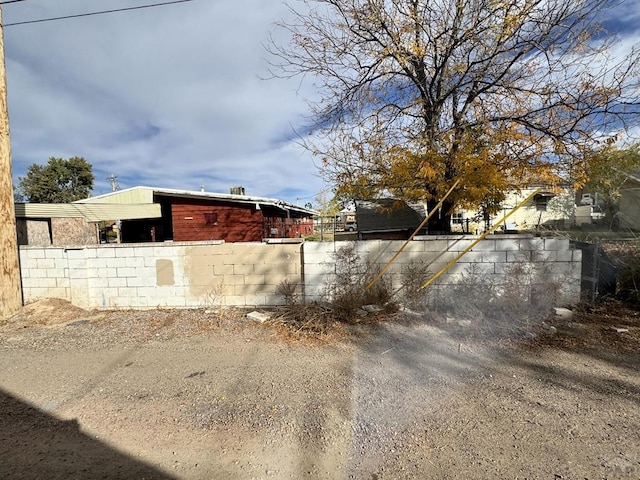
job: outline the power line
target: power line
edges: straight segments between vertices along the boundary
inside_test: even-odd
[[[33,20],[4,24],[3,27],[5,27],[45,22],[59,20],[75,18],[91,16],[128,11],[149,8],[169,5],[190,2],[195,0],[173,0],[167,2],[143,5],[139,6],[108,10],[72,15],[46,18],[45,19]],[[24,0],[8,0],[2,3],[8,3],[20,1],[26,1]]]
[[[25,0],[6,0],[4,1],[0,1],[0,5],[8,4],[12,3],[16,3],[24,1],[27,1]]]

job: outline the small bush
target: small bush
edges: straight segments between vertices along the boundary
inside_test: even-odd
[[[620,270],[618,278],[618,293],[621,299],[636,307],[640,307],[640,258],[636,257],[627,262],[621,270]]]

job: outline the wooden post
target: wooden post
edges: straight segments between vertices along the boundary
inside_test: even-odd
[[[22,306],[22,295],[19,265],[15,211],[13,191],[7,98],[6,77],[4,55],[4,34],[2,26],[2,14],[0,6],[0,318],[6,318],[19,310]]]

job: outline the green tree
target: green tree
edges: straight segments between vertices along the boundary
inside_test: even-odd
[[[584,191],[597,195],[599,205],[605,215],[605,219],[610,226],[614,225],[621,195],[621,188],[628,179],[630,174],[637,175],[640,170],[640,146],[636,144],[621,148],[612,143],[608,143],[599,149],[587,153],[578,178]]]
[[[30,202],[39,203],[68,203],[87,198],[93,188],[94,178],[91,165],[83,157],[73,157],[67,160],[60,158],[51,157],[45,166],[33,164],[28,167],[26,175],[18,180],[17,192]]]
[[[309,101],[315,133],[306,140],[306,146],[322,159],[322,172],[341,198],[363,198],[391,194],[399,198],[425,200],[430,210],[458,178],[463,186],[443,205],[442,214],[431,217],[429,231],[449,231],[451,213],[459,206],[488,204],[495,205],[508,189],[521,186],[529,179],[551,178],[569,169],[585,145],[593,145],[598,134],[624,129],[640,112],[637,84],[640,62],[639,53],[635,49],[622,58],[614,56],[616,38],[597,25],[608,9],[620,6],[624,0],[304,0],[299,9],[291,7],[293,19],[280,25],[289,35],[290,44],[272,40],[269,49],[273,56],[273,76],[283,77],[299,76],[312,82],[318,97]]]

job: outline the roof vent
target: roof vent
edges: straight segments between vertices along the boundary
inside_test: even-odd
[[[234,186],[230,188],[230,193],[233,195],[245,195],[245,188],[241,186]]]

